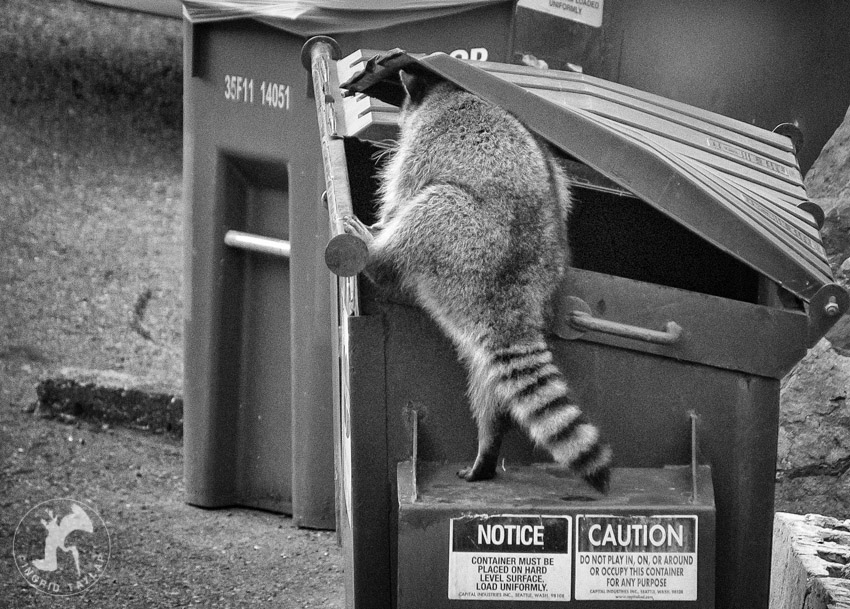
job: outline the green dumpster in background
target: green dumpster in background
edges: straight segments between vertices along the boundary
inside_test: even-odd
[[[332,342],[338,334],[331,325],[329,279],[322,255],[328,233],[320,146],[309,79],[302,66],[299,52],[307,36],[319,33],[335,34],[346,54],[360,47],[402,47],[420,51],[443,50],[461,57],[506,61],[514,3],[501,1],[399,2],[368,0],[353,2],[226,2],[184,1],[185,30],[184,137],[185,257],[185,359],[184,364],[185,474],[188,503],[204,507],[247,506],[293,514],[300,527],[333,528],[335,523],[333,440]]]
[[[699,2],[671,2],[664,0],[518,0],[512,64],[525,55],[533,55],[555,70],[579,65],[584,73],[703,108],[771,131],[781,124],[794,124],[804,135],[798,152],[804,176],[843,119],[850,103],[850,46],[846,45],[850,28],[850,3],[821,0],[799,3],[766,2],[762,0],[703,0]]]

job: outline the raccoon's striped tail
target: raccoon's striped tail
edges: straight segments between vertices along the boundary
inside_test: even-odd
[[[582,411],[570,398],[566,380],[554,362],[552,354],[544,340],[494,350],[492,355],[490,379],[498,400],[516,423],[524,429],[536,444],[547,449],[556,461],[571,468],[599,492],[606,492],[608,488],[612,455],[610,448],[601,441],[598,429],[588,421]]]

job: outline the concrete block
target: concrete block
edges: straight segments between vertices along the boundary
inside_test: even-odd
[[[183,432],[183,403],[181,395],[172,387],[165,387],[161,383],[115,371],[65,368],[56,376],[42,380],[35,389],[39,399],[34,414],[45,417],[56,417],[66,422],[72,422],[77,419],[127,427],[158,433],[166,433],[180,439]]]
[[[771,576],[770,609],[850,609],[850,532],[850,520],[840,520],[826,516],[777,513],[775,517]]]

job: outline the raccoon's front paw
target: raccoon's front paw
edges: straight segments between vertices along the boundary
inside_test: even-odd
[[[375,239],[372,230],[360,221],[357,217],[352,215],[343,217],[342,221],[345,232],[361,239],[368,246]]]

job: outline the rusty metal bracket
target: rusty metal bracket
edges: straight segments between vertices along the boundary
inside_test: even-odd
[[[843,287],[835,283],[831,283],[823,286],[811,299],[808,304],[808,311],[809,347],[814,346],[850,307],[850,296]]]
[[[411,445],[411,458],[398,462],[397,467],[399,485],[397,490],[397,494],[400,500],[404,500],[412,504],[416,503],[419,499],[417,473],[418,467],[418,433],[419,413],[416,408],[410,408],[407,412],[408,417]],[[404,471],[404,475],[400,474]]]
[[[698,432],[699,418],[695,411],[689,412],[690,426],[690,435],[691,447],[690,462],[692,493],[692,503],[698,503],[699,500],[698,495],[698,477],[699,473],[698,468],[698,457],[699,447]]]

